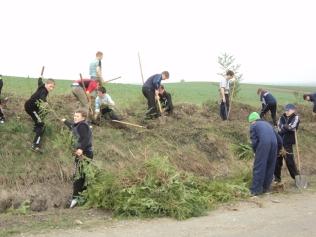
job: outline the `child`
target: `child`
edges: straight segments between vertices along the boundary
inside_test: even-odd
[[[144,84],[143,83],[142,92],[143,94],[147,100],[148,109],[146,113],[146,118],[150,119],[154,118],[159,117],[159,114],[157,110],[156,104],[156,100],[159,100],[159,95],[158,97],[159,92],[158,90],[160,86],[162,80],[166,80],[169,79],[169,73],[168,71],[164,71],[160,74],[156,74],[148,78]]]
[[[314,103],[313,110],[313,114],[315,117],[316,113],[316,92],[312,94],[304,94],[303,97],[304,100],[309,101]]]
[[[163,109],[169,114],[172,114],[173,112],[173,107],[171,94],[166,91],[163,85],[162,84],[159,88],[159,99]]]
[[[230,98],[229,99],[230,89],[230,83],[236,80],[234,76],[235,76],[234,72],[230,70],[229,69],[226,73],[226,78],[223,78],[220,83],[220,95],[221,99],[220,110],[220,115],[222,119],[223,120],[227,120],[229,110],[230,102],[229,104]]]
[[[101,61],[103,58],[103,53],[99,51],[96,54],[96,59],[91,62],[89,68],[90,79],[94,80],[103,78],[102,77],[102,70]]]
[[[296,113],[296,107],[292,104],[287,104],[285,107],[285,112],[280,118],[278,122],[278,134],[282,137],[283,141],[283,145],[286,152],[286,157],[284,158],[288,169],[292,178],[295,179],[295,175],[299,175],[294,159],[293,150],[293,145],[296,144],[295,137],[295,133],[297,130],[300,122],[299,117]],[[274,175],[275,177],[275,182],[281,182],[281,171],[283,163],[283,157],[279,155],[277,159]]]
[[[49,93],[49,92],[53,90],[55,86],[55,82],[53,79],[49,79],[44,83],[42,82],[42,78],[39,78],[39,86],[37,90],[30,98],[30,99],[25,102],[25,110],[31,117],[34,122],[34,129],[35,135],[31,148],[33,151],[41,153],[40,145],[42,136],[44,132],[44,127],[45,125],[43,121],[43,115],[39,112],[41,112],[40,103],[45,102],[43,103],[47,103],[47,97]]]
[[[117,116],[113,110],[113,108],[115,105],[114,101],[111,99],[110,95],[106,93],[106,88],[104,87],[100,87],[98,90],[98,95],[95,101],[95,118],[96,120],[100,113],[101,112],[102,117],[106,118],[108,117],[112,120],[119,120],[118,116]]]
[[[85,79],[81,80],[78,80],[71,84],[73,94],[80,103],[80,109],[84,109],[88,112],[91,108],[91,105],[92,97],[95,97],[95,93],[100,86],[102,81],[98,80]],[[93,112],[93,111],[94,110],[90,111]]]
[[[268,122],[261,120],[259,114],[256,112],[252,112],[248,117],[248,122],[251,123],[250,128],[250,136],[251,138],[253,151],[255,152],[255,159],[253,167],[253,178],[252,185],[250,191],[253,196],[259,195],[268,191],[269,191],[273,178],[278,149],[281,147],[281,142],[278,137],[272,126]]]
[[[3,85],[2,75],[0,75],[0,123],[3,124],[5,120],[5,117],[3,111],[3,106],[1,97],[1,93]]]
[[[60,120],[72,131],[74,139],[74,145],[75,163],[79,170],[79,177],[74,180],[73,187],[73,191],[72,200],[70,206],[72,208],[77,205],[78,199],[81,192],[85,190],[85,173],[84,173],[81,161],[83,161],[85,156],[89,159],[93,159],[92,140],[92,132],[89,125],[86,121],[87,116],[87,112],[84,110],[77,110],[74,114],[74,122],[71,122],[65,119]]]
[[[261,118],[263,118],[268,111],[270,111],[274,126],[277,126],[276,116],[277,106],[277,102],[276,100],[270,92],[261,88],[259,88],[257,92],[257,93],[260,97],[260,100],[262,104],[262,109],[260,115]]]

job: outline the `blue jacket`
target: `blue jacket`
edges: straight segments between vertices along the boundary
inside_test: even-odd
[[[265,105],[269,104],[270,105],[275,105],[277,102],[275,98],[273,96],[269,91],[263,91],[260,96],[260,101]]]
[[[152,76],[147,79],[143,86],[144,87],[154,90],[157,90],[160,86],[162,78],[162,74],[156,74]]]
[[[255,153],[259,146],[269,145],[272,143],[278,144],[278,146],[279,150],[282,146],[282,142],[279,137],[278,139],[276,133],[273,128],[268,122],[261,120],[257,120],[255,123],[250,126],[250,136],[252,143],[252,147]]]
[[[280,137],[281,136],[283,140],[283,144],[295,144],[295,131],[298,129],[300,121],[299,117],[297,114],[293,113],[291,116],[287,117],[285,113],[279,118],[278,125],[278,129]]]

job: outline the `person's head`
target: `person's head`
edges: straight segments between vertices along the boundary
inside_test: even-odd
[[[304,94],[303,97],[304,100],[309,101],[310,101],[311,97],[310,98],[310,94]]]
[[[164,80],[169,79],[169,72],[167,71],[163,71],[162,74],[162,80]]]
[[[163,93],[165,90],[163,85],[160,85],[159,89],[158,90],[159,94],[163,94]]]
[[[98,88],[102,87],[102,80],[99,78],[98,78],[95,80],[97,85],[97,89],[100,89]]]
[[[253,123],[258,120],[260,119],[260,115],[256,112],[251,112],[253,113],[250,113],[248,117],[248,121],[249,123]]]
[[[287,104],[284,108],[286,116],[289,116],[296,112],[296,109],[295,105],[291,104]]]
[[[262,88],[258,88],[257,93],[257,95],[260,95],[263,90]]]
[[[232,70],[227,70],[226,74],[226,78],[229,80],[233,78],[235,74]]]
[[[100,51],[99,51],[96,53],[96,57],[98,60],[102,60],[103,58],[103,53]]]
[[[102,86],[98,88],[98,96],[103,97],[106,93],[106,88]]]
[[[49,92],[53,90],[55,86],[55,81],[52,79],[47,79],[45,83],[45,86],[46,88]]]
[[[77,123],[83,121],[87,118],[87,111],[82,109],[78,109],[80,110],[76,110],[74,114],[74,122]]]

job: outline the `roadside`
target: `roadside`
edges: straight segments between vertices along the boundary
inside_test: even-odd
[[[103,236],[124,237],[128,236],[133,237],[147,237],[170,236],[189,237],[193,236],[206,237],[225,237],[231,236],[238,237],[253,236],[258,237],[275,236],[280,237],[285,236],[289,237],[293,236],[314,236],[316,233],[316,227],[314,223],[316,216],[316,203],[315,182],[310,182],[311,186],[308,190],[301,192],[297,190],[290,184],[286,192],[265,195],[259,198],[252,198],[232,204],[224,205],[211,212],[206,216],[193,218],[183,221],[177,221],[173,219],[165,218],[146,220],[115,220],[111,219],[110,215],[101,211],[91,210],[83,210],[79,208],[74,210],[63,210],[59,214],[43,215],[25,216],[25,226],[29,225],[30,228],[18,231],[14,236],[35,237],[66,237],[70,236],[87,237],[99,237]],[[37,225],[32,225],[30,219],[37,217]]]

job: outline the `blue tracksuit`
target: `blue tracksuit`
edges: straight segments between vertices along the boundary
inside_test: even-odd
[[[255,195],[261,194],[269,190],[271,183],[272,183],[275,166],[277,156],[278,144],[279,139],[277,137],[275,132],[272,127],[268,122],[262,120],[258,120],[250,126],[250,133],[252,144],[253,149],[255,153],[255,157],[253,169],[253,180],[252,185],[250,189],[251,193]]]

